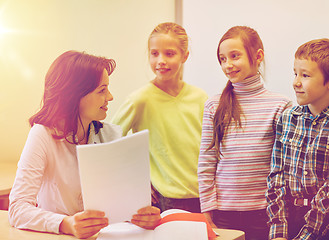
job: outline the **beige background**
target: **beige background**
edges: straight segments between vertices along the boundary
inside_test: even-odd
[[[129,93],[148,82],[153,76],[148,64],[147,55],[147,40],[150,33],[158,23],[166,21],[175,21],[175,0],[37,0],[0,0],[0,134],[0,161],[18,161],[29,131],[28,118],[38,110],[43,92],[44,77],[51,63],[64,51],[71,50],[85,51],[92,54],[99,55],[115,59],[117,63],[117,69],[110,78],[110,88],[115,100],[110,104],[107,120],[111,117],[123,100]]]

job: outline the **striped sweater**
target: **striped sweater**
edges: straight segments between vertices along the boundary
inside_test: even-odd
[[[274,141],[276,123],[279,117],[284,110],[292,105],[291,101],[283,96],[266,90],[260,76],[256,75],[241,82],[233,84],[233,90],[237,98],[243,112],[241,119],[242,128],[236,128],[233,120],[229,125],[220,148],[223,155],[218,160],[215,150],[211,149],[206,151],[213,137],[213,119],[219,103],[220,95],[217,95],[211,98],[205,103],[200,151],[198,169],[199,192],[202,212],[213,210],[238,211],[246,211],[264,209],[266,208],[265,192],[267,188],[266,179],[270,171],[270,162],[272,149]]]

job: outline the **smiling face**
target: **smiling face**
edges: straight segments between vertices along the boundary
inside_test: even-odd
[[[232,83],[240,82],[249,77],[256,75],[258,70],[258,65],[252,66],[249,60],[248,55],[244,47],[243,43],[239,37],[227,39],[222,42],[219,47],[219,58],[221,65],[222,69],[224,73]]]
[[[156,80],[161,82],[166,81],[174,81],[179,80],[182,67],[183,63],[187,60],[188,53],[183,54],[179,47],[179,41],[175,38],[168,34],[156,34],[150,38],[149,43],[149,59],[152,71],[156,74]]]
[[[109,81],[109,77],[106,69],[104,69],[101,78],[100,82],[97,88],[82,98],[81,97],[79,109],[80,115],[82,122],[85,127],[89,125],[91,121],[99,121],[105,119],[107,109],[108,101],[112,101],[113,97],[108,89]]]
[[[324,84],[324,77],[316,62],[306,59],[295,59],[294,64],[294,68],[295,78],[293,82],[293,86],[296,94],[297,101],[299,105],[308,105],[309,108],[313,115],[317,115],[324,109],[329,105],[329,82]]]

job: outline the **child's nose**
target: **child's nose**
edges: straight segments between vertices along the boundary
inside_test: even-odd
[[[296,76],[293,82],[293,85],[296,87],[301,87],[301,83],[298,76]]]
[[[297,87],[301,87],[301,83],[299,82],[298,82],[294,85]]]
[[[161,64],[165,64],[166,62],[166,61],[165,57],[161,54],[159,55],[159,59],[158,63]]]
[[[233,66],[232,61],[228,59],[225,63],[226,68],[231,68]]]

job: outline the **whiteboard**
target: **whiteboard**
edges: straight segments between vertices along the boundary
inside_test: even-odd
[[[287,96],[296,103],[295,95],[292,86],[292,82],[294,77],[293,68],[294,54],[298,47],[302,44],[312,39],[329,37],[329,29],[328,25],[329,19],[329,0],[323,0],[248,0],[223,1],[221,0],[183,0],[182,15],[182,24],[188,33],[190,40],[190,55],[184,67],[184,79],[185,81],[202,88],[211,96],[221,92],[225,86],[227,79],[223,73],[218,62],[216,53],[219,41],[223,34],[231,27],[238,25],[244,25],[254,28],[258,33],[263,41],[265,53],[265,86],[270,90],[283,94]]]

